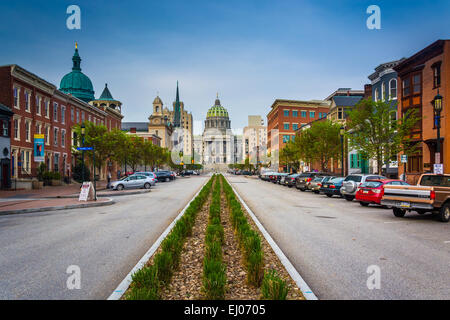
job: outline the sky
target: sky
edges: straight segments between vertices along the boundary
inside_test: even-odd
[[[154,98],[158,93],[166,107],[172,108],[178,80],[180,88],[180,98],[194,117],[194,134],[200,134],[207,111],[214,103],[217,92],[223,106],[228,110],[233,128],[238,132],[246,125],[248,115],[260,115],[265,119],[275,98],[300,100],[323,99],[339,87],[362,89],[375,67],[382,63],[410,56],[437,40],[450,38],[450,0],[424,1],[405,0],[385,1],[256,0],[224,0],[118,1],[17,0],[13,1],[0,0],[0,65],[17,64],[59,87],[60,79],[71,70],[74,42],[78,42],[82,70],[93,82],[96,98],[100,96],[106,82],[114,98],[122,102],[123,121],[148,121]],[[69,30],[66,25],[68,5],[77,4],[81,10],[81,30]],[[368,5],[379,5],[381,12],[381,30],[369,30],[366,25]]]

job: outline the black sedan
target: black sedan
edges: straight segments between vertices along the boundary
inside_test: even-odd
[[[174,176],[172,172],[168,171],[157,171],[155,173],[157,177],[158,181],[169,181],[174,180]]]
[[[338,177],[324,183],[323,183],[321,189],[320,187],[320,192],[323,192],[327,197],[331,197],[335,195],[342,196],[340,192],[340,189],[345,178],[341,177]]]

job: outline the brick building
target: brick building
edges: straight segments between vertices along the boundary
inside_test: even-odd
[[[409,109],[416,109],[421,120],[411,133],[411,137],[418,147],[418,151],[414,154],[408,156],[408,162],[406,166],[406,176],[408,182],[415,183],[420,174],[433,170],[433,164],[438,163],[435,158],[437,138],[437,130],[434,113],[433,103],[434,97],[439,93],[443,97],[441,117],[441,153],[440,157],[444,167],[444,173],[450,173],[450,140],[447,135],[450,128],[450,106],[448,102],[450,98],[450,40],[438,40],[400,63],[393,68],[398,74],[398,83],[399,87],[398,98],[398,114],[402,115]],[[404,166],[400,164],[399,171],[400,176],[404,171]]]
[[[31,179],[37,177],[37,170],[40,164],[34,157],[34,134],[44,134],[44,161],[49,171],[58,172],[63,176],[71,177],[75,159],[72,153],[72,149],[74,134],[72,130],[74,125],[87,121],[104,125],[110,130],[114,128],[120,129],[122,116],[119,105],[94,104],[95,100],[88,103],[85,94],[79,98],[76,94],[80,93],[80,88],[76,89],[76,85],[85,85],[86,81],[77,81],[76,75],[68,75],[78,72],[81,60],[76,49],[73,59],[74,66],[72,73],[65,76],[61,82],[61,86],[63,90],[63,81],[69,80],[75,92],[73,94],[61,91],[57,87],[29,71],[17,65],[0,66],[0,103],[10,108],[13,113],[11,127],[11,176],[13,184],[19,188],[31,188]],[[106,176],[106,165],[100,174],[102,179]]]
[[[295,138],[296,131],[303,125],[318,119],[326,118],[329,111],[330,105],[330,101],[316,100],[306,101],[292,100],[276,99],[272,105],[271,110],[267,115],[267,149],[271,156],[275,157],[288,141],[293,141]]]

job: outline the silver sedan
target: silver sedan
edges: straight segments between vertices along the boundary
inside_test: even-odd
[[[114,190],[121,190],[126,189],[141,188],[150,189],[152,185],[152,177],[143,175],[132,175],[113,182],[111,184],[111,188]]]

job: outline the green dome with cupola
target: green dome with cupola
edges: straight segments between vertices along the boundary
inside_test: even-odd
[[[215,101],[215,105],[210,108],[207,113],[207,118],[216,117],[222,117],[229,118],[229,115],[227,110],[222,106],[221,107],[220,101],[217,96],[217,98]]]
[[[70,94],[83,101],[88,102],[95,100],[94,91],[92,83],[88,76],[87,76],[81,72],[81,59],[78,52],[77,43],[75,47],[75,52],[72,59],[73,63],[72,72],[65,75],[62,79],[60,83],[60,90],[65,93]]]

